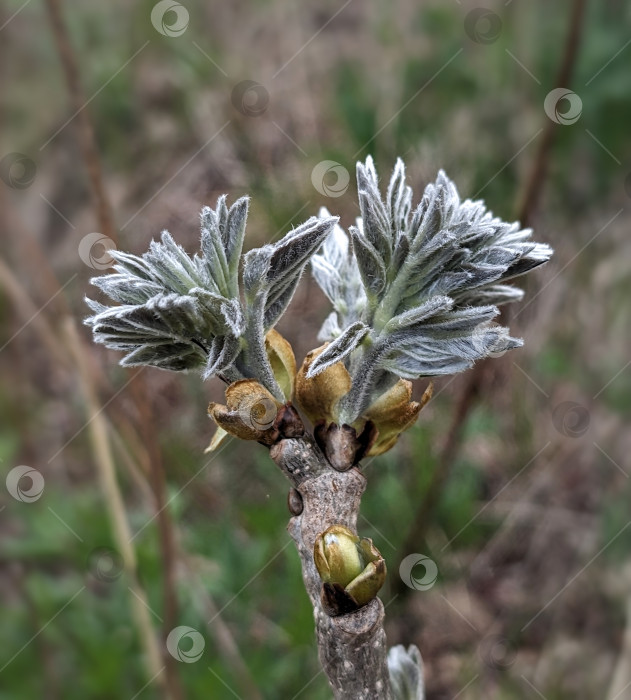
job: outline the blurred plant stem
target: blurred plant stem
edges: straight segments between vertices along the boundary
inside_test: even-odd
[[[12,241],[17,244],[16,260],[25,261],[32,266],[33,274],[29,276],[29,282],[37,284],[40,296],[55,302],[52,307],[48,307],[49,314],[53,308],[60,315],[69,315],[71,311],[66,295],[60,293],[62,288],[47,256],[29,228],[25,224],[16,207],[12,198],[7,195],[6,189],[0,187],[0,214],[2,226],[6,231],[12,231],[16,233]],[[4,250],[5,255],[9,250]]]
[[[112,453],[105,420],[86,361],[82,343],[73,318],[66,318],[63,323],[63,331],[79,372],[80,384],[84,397],[89,434],[93,455],[110,520],[116,546],[122,558],[125,570],[129,580],[130,602],[133,616],[145,653],[146,670],[149,679],[165,687],[164,681],[161,676],[163,670],[162,657],[150,617],[149,608],[146,595],[138,580],[136,555],[132,542],[132,534],[127,520],[123,498],[118,485]]]
[[[613,670],[611,682],[607,695],[607,700],[628,700],[631,696],[631,595],[626,600],[626,626],[621,650],[614,670]],[[627,566],[623,574],[628,582],[631,578],[631,567]]]
[[[188,573],[187,579],[192,598],[197,601],[207,622],[208,631],[213,637],[219,653],[226,665],[231,670],[244,698],[248,700],[263,700],[263,697],[259,691],[252,677],[229,627],[221,616],[222,609],[218,609],[216,602],[201,579],[195,557],[189,556],[184,553],[182,559]]]
[[[166,681],[169,696],[177,700],[181,700],[184,696],[175,661],[166,648],[166,639],[169,633],[177,624],[178,608],[175,584],[175,548],[172,524],[165,500],[166,484],[160,453],[153,430],[153,423],[148,396],[143,380],[136,381],[140,370],[134,370],[131,374],[135,404],[140,416],[142,438],[148,452],[149,477],[155,499],[163,573],[163,630],[162,661],[166,669]],[[94,130],[81,84],[79,68],[63,18],[61,0],[46,0],[51,25],[64,73],[68,91],[78,122],[78,138],[81,154],[89,176],[100,232],[116,243],[118,236],[103,179],[103,170],[94,134]],[[120,514],[118,501],[114,500],[112,515],[114,524],[125,517],[124,510]],[[154,654],[160,651],[147,647],[151,667],[155,665]],[[110,488],[105,492],[114,499],[112,476],[107,478]],[[86,395],[86,400],[96,400],[96,391],[90,381],[91,396]],[[84,387],[89,375],[84,365]],[[102,422],[103,436],[107,434],[105,422]],[[74,328],[77,339],[77,347],[81,347],[81,342]],[[131,573],[136,579],[135,563]],[[112,460],[108,442],[108,459]],[[144,625],[147,621],[138,621]]]
[[[528,178],[525,182],[516,207],[516,217],[521,223],[523,227],[529,226],[538,206],[546,179],[548,165],[554,141],[555,135],[558,131],[559,124],[548,118],[544,125],[543,135]],[[572,5],[564,50],[556,79],[551,89],[559,87],[569,88],[571,84],[578,53],[586,4],[586,0],[574,0]]]
[[[166,635],[176,623],[168,627],[170,614],[175,618],[174,607],[177,603],[175,596],[175,543],[177,539],[177,533],[165,507],[166,481],[159,454],[152,457],[150,447],[155,441],[152,437],[144,435],[139,439],[127,418],[115,411],[113,417],[118,427],[110,426],[109,419],[102,410],[97,420],[104,422],[103,433],[111,440],[142,495],[147,502],[154,501],[159,518],[168,518],[169,542],[165,544],[165,537],[161,534],[160,541],[161,548],[173,547],[173,558],[166,569],[171,572],[170,583],[164,582],[165,590],[164,597],[173,596],[168,613],[166,601],[164,615]],[[82,341],[73,323],[67,317],[64,322],[73,324],[69,335],[75,340],[69,347],[75,352],[67,353],[65,341],[69,337],[61,337],[53,332],[46,314],[41,314],[20,280],[0,257],[0,283],[26,323],[32,323],[33,329],[58,367],[77,370],[74,355]],[[197,583],[199,596],[204,596],[207,618],[213,618],[212,631],[220,652],[241,684],[243,696],[249,700],[261,700],[261,696],[242,657],[229,629],[218,615],[216,605],[191,569],[196,579],[192,584]],[[79,350],[84,370],[89,375],[92,395],[100,388],[105,388],[106,378],[98,373],[99,367],[90,362],[90,356],[86,349]],[[51,270],[50,285],[53,294],[59,291],[59,284]],[[152,637],[151,620],[143,620],[143,636],[150,628]],[[152,425],[152,416],[143,416],[142,425]],[[59,303],[61,313],[68,307],[63,298]],[[113,511],[118,515],[123,507],[120,503]],[[141,378],[134,378],[134,386],[140,386]],[[131,596],[132,607],[137,604],[139,600]],[[156,493],[156,479],[162,483],[157,486],[161,493]],[[153,483],[150,487],[147,481],[150,473]],[[10,208],[0,210],[5,217]],[[33,241],[33,249],[39,250],[37,242]],[[23,233],[30,238],[30,233],[25,227]],[[124,439],[119,431],[126,427]],[[108,460],[113,460],[108,446]],[[98,412],[88,409],[88,413],[94,415]],[[142,391],[146,391],[146,384],[142,383]],[[161,671],[161,665],[152,674]],[[143,398],[137,397],[141,406]],[[131,442],[132,454],[127,444]],[[137,462],[143,465],[140,469]]]
[[[458,398],[451,423],[441,450],[437,458],[431,481],[423,496],[415,517],[402,546],[401,557],[417,550],[425,543],[427,532],[444,486],[461,447],[464,430],[470,414],[482,394],[486,376],[493,370],[489,359],[479,362],[466,377],[464,386]],[[530,171],[518,196],[515,211],[516,218],[525,227],[530,226],[542,195],[548,171],[548,164],[558,125],[550,119],[546,119],[542,138]],[[557,76],[551,88],[560,87],[569,88],[577,58],[586,4],[586,0],[574,0],[571,8],[566,39]],[[400,579],[396,587],[396,593],[405,596],[410,590]]]
[[[29,324],[33,326],[53,358],[63,366],[67,363],[67,359],[62,348],[45,317],[40,313],[41,309],[38,309],[24,288],[21,282],[8,265],[0,257],[0,282],[21,316],[26,319],[25,323],[16,333],[13,337]],[[5,344],[8,345],[11,339]]]
[[[101,233],[116,243],[118,239],[117,230],[114,223],[111,206],[104,187],[102,169],[86,99],[82,89],[78,65],[66,28],[62,13],[61,0],[45,0],[48,11],[53,33],[61,61],[68,90],[74,111],[73,115],[78,119],[78,132],[79,144],[84,162],[86,166],[96,207]]]
[[[177,626],[178,608],[176,589],[176,555],[174,529],[166,499],[167,485],[159,447],[154,436],[153,426],[155,425],[145,377],[137,377],[143,370],[136,367],[131,373],[133,378],[131,386],[137,408],[140,410],[140,431],[149,453],[150,480],[155,500],[163,576],[163,616],[162,631],[163,649],[166,650],[166,642],[168,636],[172,629]],[[163,654],[163,660],[167,668],[167,681],[172,698],[178,700],[184,697],[183,691],[175,665],[177,661],[166,651]]]
[[[16,231],[20,234],[15,239],[18,245],[15,256],[27,268],[19,271],[19,276],[14,273],[12,268],[0,259],[0,282],[12,300],[19,316],[25,319],[23,328],[30,324],[47,348],[57,367],[73,370],[64,346],[53,330],[60,319],[72,314],[68,299],[50,263],[49,257],[45,255],[40,244],[16,210],[13,200],[6,196],[6,191],[0,187],[0,228]],[[152,494],[148,481],[150,470],[150,462],[147,442],[141,440],[127,414],[116,411],[109,415],[113,430],[112,437],[120,455],[147,503],[151,502]],[[91,377],[99,392],[114,392],[112,384],[98,363],[90,362]],[[40,286],[39,299],[48,298],[48,302],[38,307],[24,285],[23,279]],[[91,361],[91,354],[86,359]]]

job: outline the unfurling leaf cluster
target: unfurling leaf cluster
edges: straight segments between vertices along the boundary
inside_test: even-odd
[[[380,193],[376,171],[371,158],[357,165],[357,181],[361,216],[347,234],[337,225],[311,264],[314,277],[335,308],[326,319],[318,338],[331,342],[309,367],[310,378],[341,360],[351,375],[351,390],[340,400],[338,420],[352,424],[377,398],[400,380],[456,373],[471,367],[476,360],[520,346],[523,341],[510,337],[508,329],[493,323],[499,305],[521,299],[524,292],[506,282],[546,262],[552,253],[549,246],[530,241],[531,229],[521,229],[518,223],[505,223],[488,211],[482,201],[461,200],[455,186],[441,170],[435,183],[428,184],[419,204],[413,209],[411,188],[406,184],[404,163],[398,160],[384,198]]]
[[[315,426],[315,435],[330,463],[341,469],[356,464],[363,455],[380,454],[394,445],[400,433],[412,424],[431,393],[431,385],[420,402],[413,402],[410,380],[456,373],[471,367],[475,361],[522,345],[494,320],[500,305],[521,299],[524,292],[508,282],[549,260],[551,247],[531,241],[531,230],[497,219],[481,201],[461,200],[455,186],[441,170],[415,206],[402,161],[398,159],[384,197],[371,157],[356,166],[360,216],[346,233],[325,209],[278,241],[242,254],[248,208],[246,196],[228,208],[225,196],[220,197],[214,210],[206,206],[201,213],[201,252],[190,257],[167,232],[141,256],[113,250],[114,272],[92,281],[117,304],[109,306],[87,299],[94,314],[87,319],[96,341],[125,353],[122,365],[149,365],[168,370],[199,370],[204,378],[218,376],[229,384],[250,379],[282,406],[293,397]],[[317,337],[325,344],[310,352],[297,375],[291,345],[272,329],[287,308],[309,260],[315,279],[333,306]],[[253,429],[240,406],[215,407],[212,414],[225,433],[255,435],[263,443],[280,434],[277,423],[265,429],[265,439],[260,439],[260,425]]]
[[[248,208],[248,198],[240,198],[229,209],[223,195],[214,210],[206,206],[201,213],[201,252],[190,257],[165,230],[159,242],[152,241],[147,252],[140,256],[112,250],[115,273],[92,279],[92,283],[118,304],[109,306],[87,299],[93,314],[85,322],[92,327],[95,341],[127,354],[120,363],[127,366],[147,365],[170,370],[200,370],[204,378],[219,376],[229,382],[255,377],[279,400],[288,400],[273,370],[265,337],[289,304],[304,268],[311,256],[322,244],[337,219],[331,218],[312,218],[277,242],[251,251],[244,256],[241,275],[240,265]]]

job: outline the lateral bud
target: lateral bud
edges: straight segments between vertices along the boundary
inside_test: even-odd
[[[323,582],[321,598],[324,609],[331,616],[346,614],[362,607],[374,599],[385,581],[386,573],[385,560],[369,538],[361,538],[342,525],[332,525],[317,537],[314,546],[314,563]]]
[[[292,487],[289,491],[287,500],[289,512],[294,516],[298,516],[302,514],[304,506],[302,497],[300,493],[297,489]]]

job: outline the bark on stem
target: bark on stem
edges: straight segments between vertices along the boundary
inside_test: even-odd
[[[356,468],[341,473],[331,467],[315,444],[307,437],[282,439],[270,449],[270,455],[300,494],[303,508],[301,513],[292,517],[287,528],[295,542],[301,559],[304,583],[313,606],[320,660],[337,700],[392,700],[387,661],[387,648],[385,632],[383,627],[384,609],[380,600],[376,599],[357,611],[332,618],[324,611],[320,598],[322,583],[314,563],[313,550],[316,537],[331,525],[340,524],[355,532],[361,497],[365,487],[365,478]]]

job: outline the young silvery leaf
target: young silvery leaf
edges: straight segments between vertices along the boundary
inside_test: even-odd
[[[267,357],[264,340],[266,331],[274,325],[291,300],[305,265],[330,233],[338,218],[331,217],[320,219],[312,216],[307,222],[288,234],[280,241],[251,251],[244,256],[243,282],[245,301],[246,326],[245,337],[247,351],[246,359],[263,370],[256,376],[266,386],[272,383],[273,375]],[[268,368],[271,376],[264,375]]]
[[[352,352],[361,342],[370,330],[366,325],[361,322],[357,322],[348,327],[332,342],[327,347],[316,359],[311,365],[306,377],[308,378],[315,376],[333,364],[342,360]]]
[[[403,645],[398,645],[391,648],[388,653],[387,663],[392,690],[394,700],[424,700],[423,664],[419,650],[416,646],[410,645],[407,650]]]
[[[312,257],[312,273],[335,309],[324,324],[318,337],[322,341],[331,340],[340,334],[340,328],[345,328],[359,320],[366,306],[367,301],[357,261],[354,255],[347,235],[340,226],[336,224],[331,234],[322,245],[321,253]],[[320,212],[321,219],[331,215],[324,207]]]
[[[201,255],[190,256],[164,231],[160,242],[152,242],[142,257],[112,250],[115,272],[91,281],[119,305],[109,307],[91,300],[86,300],[94,314],[85,321],[93,330],[95,341],[126,352],[122,365],[148,365],[171,370],[199,370],[205,378],[216,375],[228,382],[254,377],[280,401],[290,398],[280,386],[270,362],[266,337],[290,302],[304,267],[315,250],[321,246],[337,221],[334,217],[311,219],[276,243],[248,252],[244,266],[243,285],[239,285],[239,269],[248,209],[248,199],[243,197],[228,208],[222,195],[215,210],[205,206],[201,214]]]
[[[440,170],[436,182],[428,185],[417,208],[412,208],[412,191],[406,183],[404,164],[398,159],[384,200],[380,194],[375,167],[370,157],[356,166],[361,219],[349,231],[355,260],[344,258],[339,251],[349,239],[336,229],[337,248],[331,249],[332,237],[313,262],[313,274],[336,310],[327,318],[319,336],[323,340],[343,339],[358,322],[368,329],[349,352],[347,343],[336,341],[323,351],[309,371],[313,374],[337,360],[343,362],[351,377],[351,389],[339,403],[339,423],[354,424],[375,400],[402,378],[411,379],[449,374],[470,368],[476,360],[522,345],[520,340],[511,338],[507,329],[491,323],[498,305],[521,299],[522,291],[506,282],[546,262],[553,252],[548,245],[531,242],[531,229],[521,229],[518,223],[505,223],[488,211],[482,201],[461,200],[453,182]],[[339,312],[353,305],[340,282],[342,261],[347,278],[360,281],[363,290],[353,316]]]

